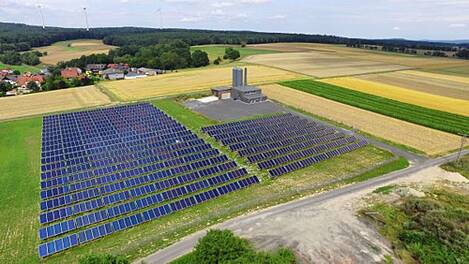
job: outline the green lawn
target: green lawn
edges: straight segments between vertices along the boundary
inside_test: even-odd
[[[367,146],[358,150],[314,165],[308,168],[271,180],[264,176],[261,184],[223,196],[199,205],[150,222],[145,223],[125,231],[118,232],[107,237],[72,249],[46,259],[45,263],[76,263],[79,257],[92,253],[109,253],[117,255],[123,255],[132,260],[148,255],[175,242],[186,235],[244,213],[288,201],[317,192],[322,188],[334,188],[346,178],[358,177],[371,169],[376,169],[388,163],[393,157],[391,153],[372,146]],[[37,248],[39,241],[37,233],[39,226],[38,220],[39,210],[39,177],[41,118],[34,118],[0,123],[0,178],[1,188],[0,224],[3,237],[0,243],[0,263],[34,263],[38,261]],[[177,102],[167,99],[152,102],[200,135],[200,127],[216,123],[185,108]],[[232,158],[234,153],[226,153]],[[228,151],[222,147],[221,151]],[[371,176],[378,176],[377,172]]]
[[[204,51],[208,53],[210,62],[213,64],[213,61],[220,57],[223,59],[224,53],[225,55],[225,50],[227,47],[231,47],[239,51],[241,56],[240,60],[241,59],[248,56],[262,54],[264,54],[279,53],[275,51],[262,50],[253,48],[229,45],[203,45],[201,46],[192,46],[191,49],[192,52],[196,50],[200,50]],[[231,62],[228,60],[225,60],[221,63],[224,64]]]
[[[288,87],[319,96],[353,106],[402,120],[443,131],[455,134],[464,133],[469,133],[469,117],[459,115],[418,106],[397,101],[382,97],[356,91],[333,85],[311,80],[294,81],[282,82],[281,84]]]
[[[2,69],[9,68],[14,70],[18,70],[22,73],[26,72],[37,73],[41,70],[41,69],[40,65],[36,66],[24,65],[26,64],[18,65],[10,65],[4,64],[0,62],[0,69]]]
[[[0,263],[34,263],[38,261],[37,252],[36,248],[39,242],[37,231],[39,226],[38,218],[39,214],[40,164],[41,118],[35,118],[24,120],[0,123],[0,210],[0,231],[2,238],[0,241]]]

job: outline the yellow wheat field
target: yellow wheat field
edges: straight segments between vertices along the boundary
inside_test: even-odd
[[[34,115],[71,110],[108,104],[111,102],[109,98],[95,87],[93,86],[86,86],[88,87],[72,88],[48,92],[43,92],[34,94],[17,96],[13,97],[0,98],[0,120],[17,118]]]
[[[410,123],[385,116],[350,106],[293,89],[277,85],[267,85],[262,87],[264,93],[270,98],[280,102],[325,118],[338,122],[376,136],[382,138],[420,150],[430,155],[434,155],[444,153],[458,148],[460,143],[460,138],[454,135]]]
[[[103,82],[101,85],[122,100],[127,101],[137,100],[149,98],[169,96],[187,93],[191,93],[203,91],[207,91],[211,88],[219,86],[230,85],[232,81],[231,67],[223,67],[221,68],[211,68],[183,71],[175,73],[170,73],[141,79]],[[289,80],[301,78],[304,76],[295,73],[261,66],[248,66],[248,82],[255,85],[272,83],[284,80]]]
[[[336,78],[320,80],[323,82],[362,92],[379,96],[407,103],[421,106],[462,115],[469,116],[469,101],[436,95],[413,90],[407,89],[392,85],[390,85],[372,81],[360,79],[355,77],[344,77],[342,78]]]

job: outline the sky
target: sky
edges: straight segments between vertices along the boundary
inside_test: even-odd
[[[43,13],[46,25],[68,27],[85,27],[85,21],[83,7],[87,8],[89,27],[126,26],[205,29],[228,30],[249,30],[267,32],[282,32],[324,34],[352,37],[369,38],[404,38],[418,40],[446,40],[469,39],[469,0],[329,0],[288,0],[135,0],[0,0],[0,22],[17,22],[38,25],[42,24],[40,10]]]

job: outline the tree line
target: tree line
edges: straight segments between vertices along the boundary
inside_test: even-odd
[[[128,27],[110,28],[93,28],[89,31],[82,29],[70,28],[48,27],[44,30],[39,26],[32,26],[23,24],[7,23],[0,23],[0,53],[7,51],[27,51],[33,47],[46,46],[58,41],[70,40],[87,38],[94,39],[101,39],[107,44],[118,46],[128,46],[132,45],[143,46],[149,46],[159,44],[169,40],[181,40],[191,45],[220,44],[251,44],[285,42],[323,43],[332,44],[365,45],[374,45],[398,47],[403,47],[413,49],[434,50],[447,51],[451,50],[456,46],[469,48],[469,44],[462,44],[458,45],[443,43],[420,41],[413,41],[401,39],[370,39],[348,38],[329,35],[307,34],[266,33],[247,31],[225,31],[203,30],[181,29],[163,29]]]
[[[189,44],[181,40],[174,40],[172,41],[164,41],[166,43],[147,46],[130,45],[111,50],[108,54],[95,54],[87,56],[81,56],[80,58],[71,60],[67,62],[62,62],[57,65],[59,68],[74,67],[85,68],[87,64],[99,64],[122,63],[128,64],[132,67],[137,67],[156,68],[166,70],[172,70],[193,67],[199,67],[209,65],[208,53],[198,50],[191,53]]]

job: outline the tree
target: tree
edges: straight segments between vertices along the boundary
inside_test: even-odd
[[[207,53],[203,51],[199,50],[195,50],[192,54],[192,66],[197,67],[207,66],[209,63],[209,58]]]
[[[230,47],[228,48],[226,48],[225,51],[224,59],[236,60],[236,59],[240,58],[240,53],[239,51],[234,49]]]
[[[0,96],[5,96],[7,92],[13,88],[11,84],[7,82],[0,82]]]
[[[222,61],[221,57],[217,57],[217,58],[214,62],[215,65],[219,65]]]
[[[31,81],[26,84],[26,88],[28,88],[28,89],[33,91],[34,92],[38,92],[40,91],[40,87],[35,81]]]

